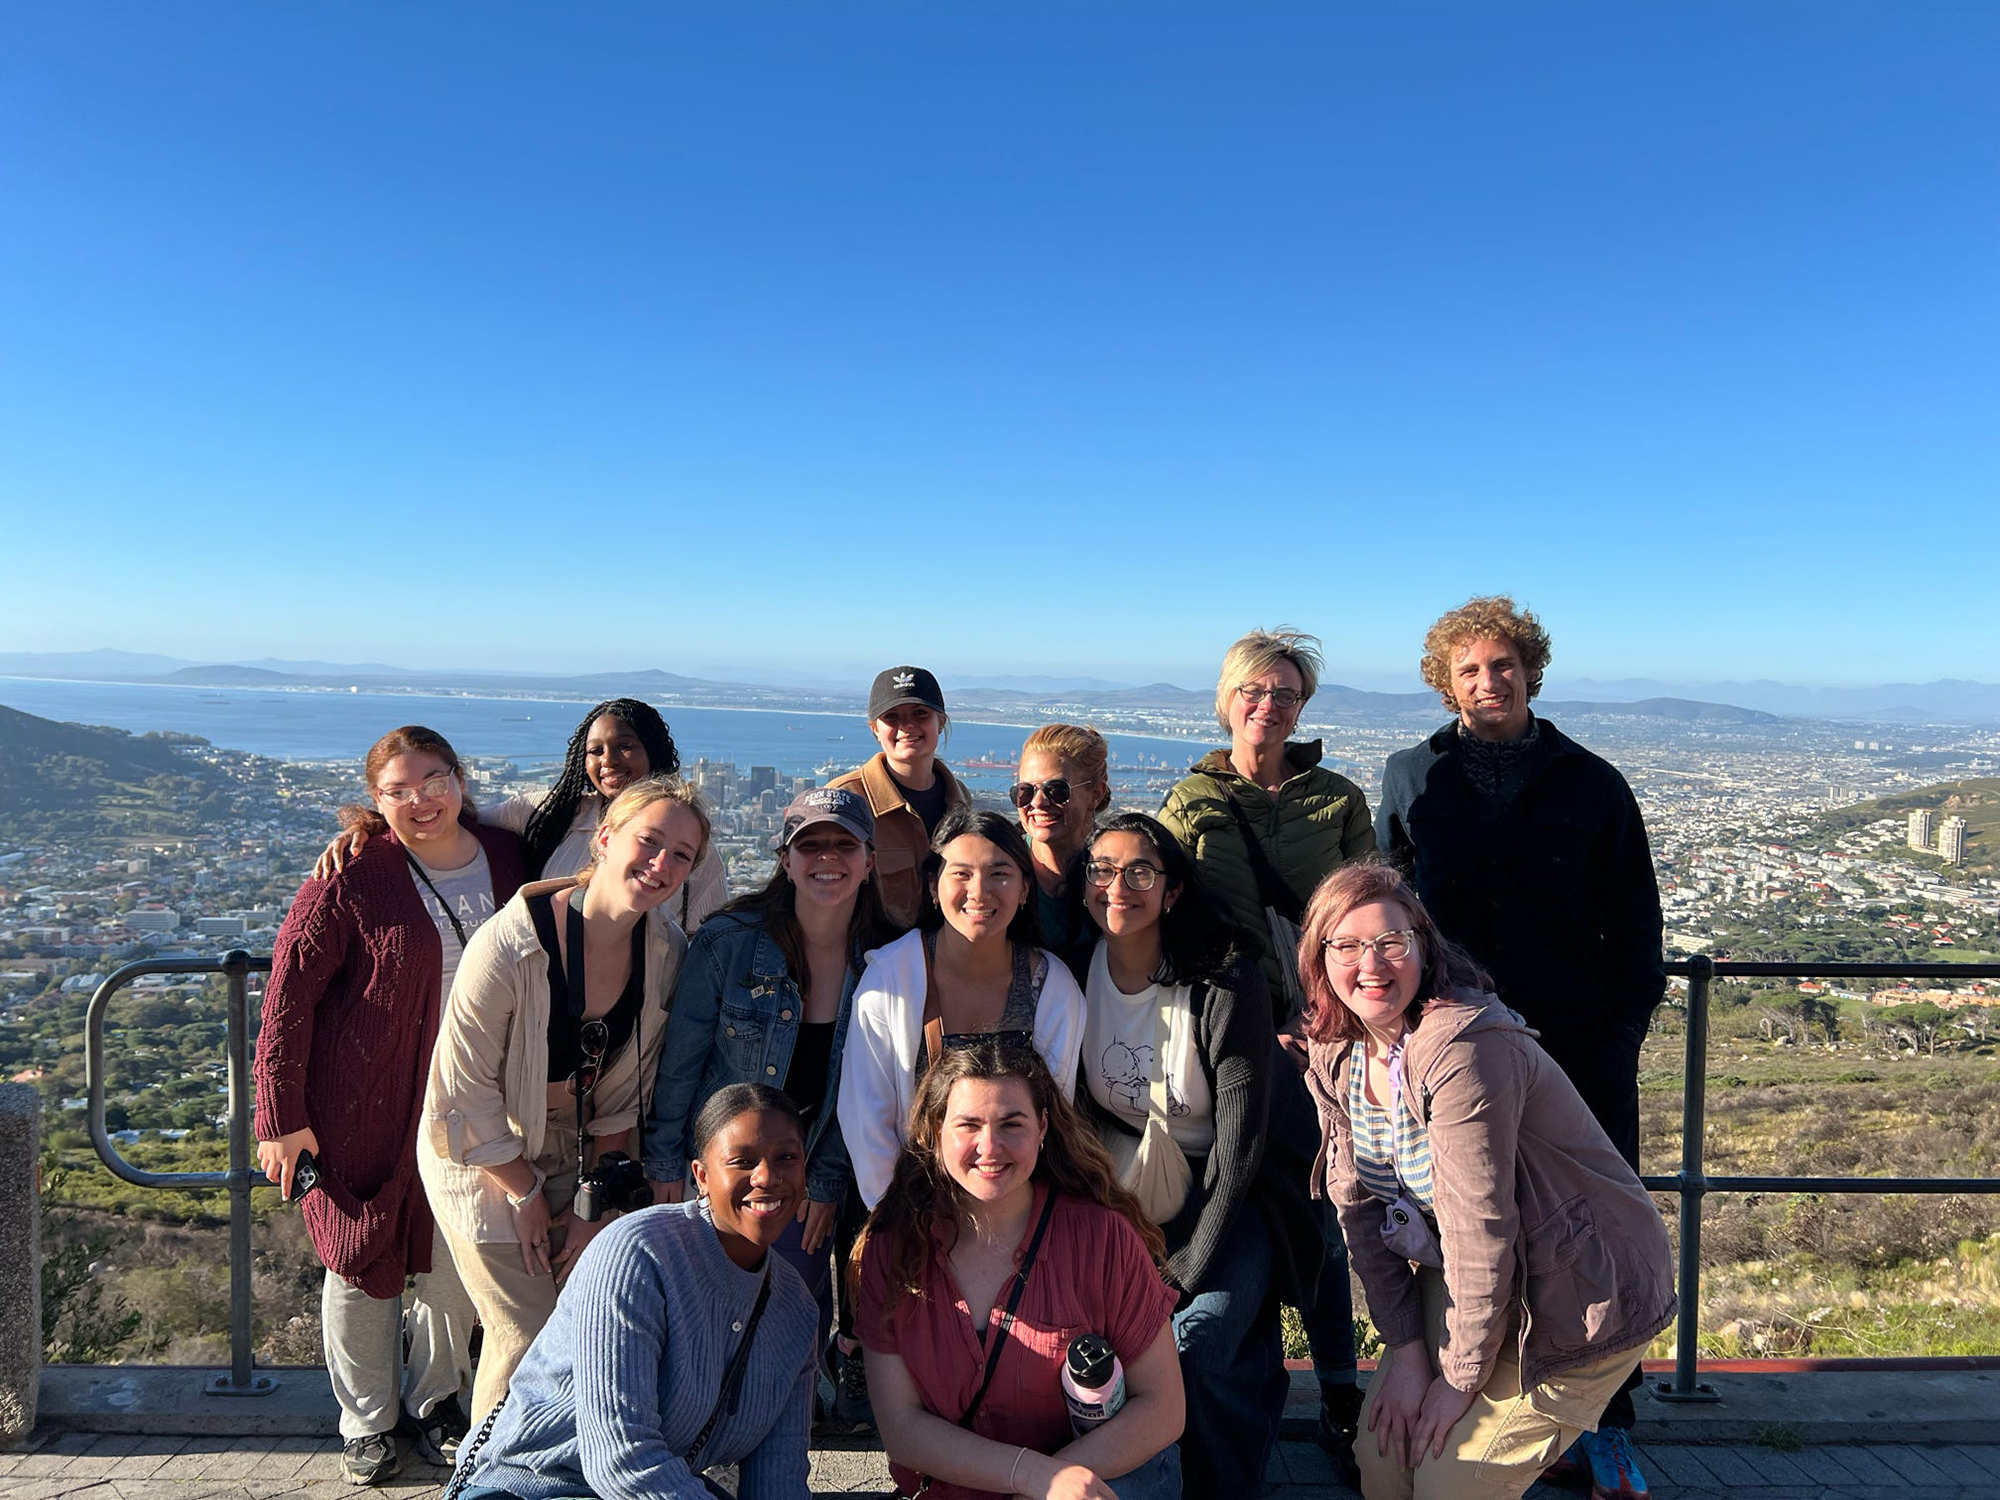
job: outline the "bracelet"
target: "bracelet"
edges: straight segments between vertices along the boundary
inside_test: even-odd
[[[1026,1447],[1022,1446],[1017,1450],[1017,1454],[1013,1464],[1010,1468],[1010,1472],[1008,1484],[1010,1493],[1019,1493],[1015,1482],[1019,1464],[1029,1451]]]
[[[543,1183],[538,1179],[528,1191],[517,1197],[503,1190],[503,1194],[511,1210],[518,1210],[543,1191]]]

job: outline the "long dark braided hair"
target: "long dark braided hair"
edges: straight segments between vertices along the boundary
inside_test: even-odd
[[[567,835],[582,799],[595,791],[586,771],[586,745],[591,727],[599,718],[609,716],[622,721],[638,736],[649,758],[648,775],[678,775],[681,761],[667,724],[652,706],[634,698],[616,698],[599,703],[587,713],[570,738],[561,775],[529,819],[525,832],[525,860],[528,879],[540,878],[549,857]]]

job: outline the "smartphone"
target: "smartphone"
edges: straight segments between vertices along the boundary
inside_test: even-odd
[[[301,1151],[295,1162],[291,1190],[286,1201],[296,1203],[320,1185],[321,1170],[313,1153],[309,1149]]]

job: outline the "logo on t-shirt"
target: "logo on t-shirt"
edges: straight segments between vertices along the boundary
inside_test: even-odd
[[[1114,1040],[1105,1050],[1100,1063],[1108,1094],[1121,1100],[1133,1114],[1145,1113],[1147,1107],[1155,1049],[1150,1043],[1135,1048]],[[1175,1087],[1170,1075],[1165,1079],[1169,1115],[1187,1115],[1191,1109]]]

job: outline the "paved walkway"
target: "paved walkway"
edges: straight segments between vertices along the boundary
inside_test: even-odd
[[[56,1497],[91,1496],[108,1500],[269,1500],[299,1494],[329,1500],[358,1493],[340,1475],[338,1440],[307,1437],[183,1437],[39,1431],[25,1451],[0,1454],[0,1500],[52,1500]],[[1743,1444],[1694,1445],[1655,1443],[1641,1449],[1657,1500],[1934,1500],[2000,1500],[2000,1445],[1955,1444],[1816,1445],[1789,1451]],[[1327,1459],[1310,1442],[1281,1443],[1270,1473],[1272,1500],[1358,1500],[1354,1491],[1334,1485]],[[886,1467],[879,1451],[855,1448],[815,1450],[811,1485],[815,1495],[883,1494],[888,1486]],[[394,1500],[429,1500],[440,1492],[446,1472],[414,1465],[383,1491]],[[1537,1485],[1529,1500],[1575,1500],[1580,1492]]]

